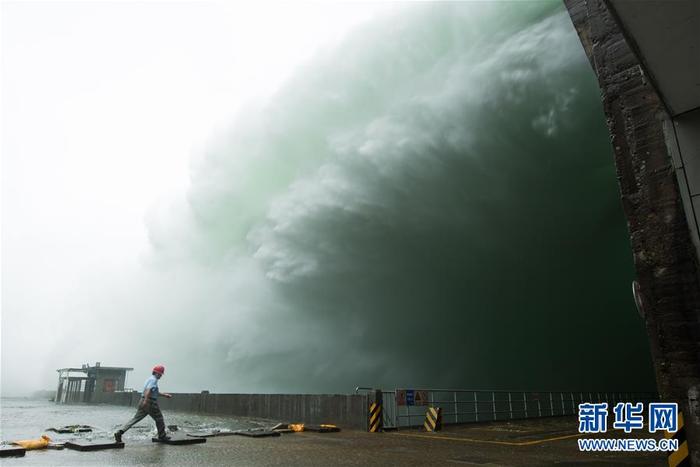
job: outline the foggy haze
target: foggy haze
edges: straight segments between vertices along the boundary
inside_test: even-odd
[[[563,6],[556,2],[413,4],[359,16],[342,39],[294,62],[284,80],[266,87],[270,92],[240,104],[224,129],[211,123],[199,129],[207,141],[194,148],[185,182],[172,182],[164,196],[147,190],[168,167],[167,151],[153,167],[151,181],[139,178],[141,160],[131,160],[115,186],[114,203],[132,195],[133,179],[147,188],[137,196],[150,206],[141,223],[123,236],[143,239],[120,244],[119,236],[101,235],[122,225],[110,224],[110,202],[68,217],[57,202],[49,222],[26,226],[18,212],[31,209],[18,185],[38,172],[37,203],[51,205],[55,197],[40,182],[70,171],[92,178],[91,165],[17,168],[5,160],[22,157],[21,142],[3,149],[2,394],[54,387],[55,368],[96,362],[136,367],[127,385],[138,387],[151,365],[162,362],[167,369],[162,385],[170,391],[257,392],[350,392],[355,386],[396,387],[446,387],[535,390],[645,390],[654,387],[646,338],[629,289],[635,275],[596,81]],[[86,228],[92,240],[64,252],[50,241],[55,231]],[[63,277],[63,264],[75,263],[74,277]],[[110,137],[129,139],[130,133],[115,131]],[[73,193],[74,199],[90,198],[90,192]],[[3,109],[3,134],[10,115]],[[174,106],[161,112],[179,114]]]

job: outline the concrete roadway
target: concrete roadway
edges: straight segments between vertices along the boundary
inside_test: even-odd
[[[236,436],[209,438],[206,444],[187,446],[169,446],[145,442],[127,443],[125,449],[93,452],[61,451],[28,452],[24,458],[2,459],[1,465],[24,465],[61,466],[85,465],[122,466],[126,465],[209,466],[301,466],[314,465],[363,466],[425,466],[448,465],[498,466],[575,465],[579,466],[666,465],[666,453],[581,453],[577,448],[576,418],[558,418],[464,425],[448,427],[436,434],[415,430],[374,434],[356,431],[343,431],[339,433],[289,433],[276,438],[251,438]],[[619,431],[609,432],[600,438],[626,438],[632,436]],[[633,437],[650,438],[649,433],[641,432]]]

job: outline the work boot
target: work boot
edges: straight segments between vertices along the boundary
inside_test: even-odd
[[[171,439],[171,437],[165,434],[161,435],[163,436],[159,435],[158,438],[158,439],[162,441],[166,441]]]
[[[118,431],[114,433],[115,442],[118,443],[122,443],[122,432],[120,431]]]

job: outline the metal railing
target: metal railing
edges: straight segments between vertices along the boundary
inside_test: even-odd
[[[649,392],[574,392],[552,391],[543,392],[487,390],[433,389],[397,389],[393,391],[383,391],[384,427],[389,429],[416,426],[420,426],[424,422],[427,406],[442,407],[443,423],[448,424],[482,422],[557,416],[569,416],[578,414],[578,404],[590,402],[608,402],[610,409],[618,402],[652,402],[658,400],[658,394]],[[401,391],[420,391],[427,400],[421,405],[398,405],[397,396]]]

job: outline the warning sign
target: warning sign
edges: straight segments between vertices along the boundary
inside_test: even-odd
[[[397,406],[405,406],[406,404],[406,391],[397,389],[396,392],[396,402]]]
[[[397,406],[418,406],[429,405],[428,393],[429,391],[422,390],[406,389],[396,389],[396,402]]]

